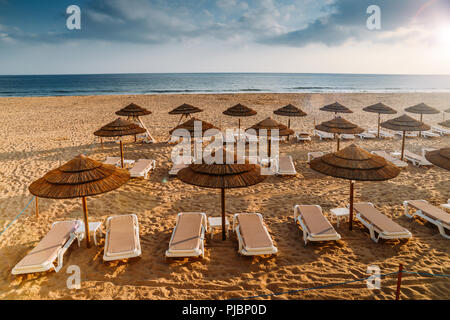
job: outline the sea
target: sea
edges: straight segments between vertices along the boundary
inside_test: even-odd
[[[391,93],[414,92],[450,92],[450,75],[391,75],[369,74],[306,74],[284,73],[151,73],[139,73],[137,74],[90,74],[68,75],[0,75],[0,97],[66,96],[102,95],[153,94],[189,94],[204,93],[209,94],[244,93]]]

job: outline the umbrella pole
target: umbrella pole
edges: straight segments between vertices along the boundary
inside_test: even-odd
[[[405,140],[406,134],[405,136],[405,131],[403,131],[402,144],[401,156],[400,160],[402,160],[403,162],[404,158],[404,152],[405,144]]]
[[[290,117],[288,117],[288,129],[290,129],[291,121],[290,122]],[[289,141],[290,137],[290,135],[287,136],[287,141]]]
[[[103,139],[101,138],[100,137],[101,147],[103,150]]]
[[[377,136],[378,140],[380,137],[380,123],[381,119],[379,118],[381,118],[381,114],[378,114],[378,131]]]
[[[354,194],[354,181],[352,180],[350,180],[350,199],[349,216],[349,230],[352,231],[353,214],[353,210]]]
[[[270,160],[271,154],[271,140],[269,137],[268,142],[268,156]]]
[[[120,146],[121,162],[121,168],[124,168],[124,163],[123,148],[123,143],[121,139],[120,142]]]
[[[423,114],[420,114],[420,122],[423,122]],[[419,132],[419,137],[421,137],[421,133],[422,131]]]
[[[337,136],[337,151],[341,150],[340,149],[340,135],[339,134],[335,135]]]
[[[223,188],[221,188],[221,197],[222,215],[222,240],[225,241],[226,239],[226,234],[225,225],[226,227],[225,218],[225,189]]]
[[[89,228],[88,215],[87,206],[86,197],[82,197],[82,201],[84,217],[85,230],[85,234],[87,243],[87,248],[90,248],[90,237]]]
[[[40,216],[39,215],[39,209],[38,202],[38,198],[36,195],[35,200],[35,209],[36,217]]]

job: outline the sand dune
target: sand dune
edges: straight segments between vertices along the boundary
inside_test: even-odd
[[[118,144],[108,142],[102,149],[93,132],[103,125],[116,119],[113,113],[132,101],[151,110],[153,114],[142,119],[158,142],[153,145],[125,143],[125,154],[127,159],[154,158],[158,165],[148,181],[132,180],[117,191],[87,199],[91,221],[105,221],[109,215],[134,213],[139,217],[142,257],[125,262],[102,263],[103,238],[98,247],[73,246],[65,255],[65,265],[58,274],[53,272],[20,276],[11,276],[11,269],[48,231],[52,222],[65,219],[78,219],[82,217],[81,200],[40,200],[40,216],[34,216],[34,202],[0,238],[0,299],[226,299],[269,294],[312,287],[367,277],[367,265],[378,265],[383,273],[395,271],[401,262],[407,270],[450,275],[450,245],[431,224],[413,221],[404,216],[402,202],[408,199],[425,199],[435,205],[446,202],[450,195],[450,173],[437,167],[427,169],[410,166],[395,179],[385,182],[356,182],[356,201],[372,201],[382,212],[413,233],[413,238],[409,242],[388,241],[375,244],[359,222],[351,233],[344,221],[337,230],[343,236],[339,242],[303,244],[301,233],[292,220],[294,204],[320,204],[327,214],[331,208],[346,205],[348,200],[348,182],[323,176],[309,169],[306,161],[308,151],[334,151],[336,142],[314,140],[310,143],[280,143],[281,153],[292,154],[299,175],[291,178],[269,177],[265,182],[250,188],[228,191],[227,196],[227,212],[261,212],[279,251],[277,257],[239,257],[235,235],[223,243],[218,235],[212,240],[207,236],[205,259],[166,260],[164,256],[178,211],[200,211],[212,215],[220,215],[220,192],[194,187],[168,177],[171,147],[167,144],[168,132],[178,121],[178,117],[167,115],[168,111],[185,102],[206,110],[197,116],[222,128],[231,128],[237,125],[237,119],[222,115],[222,111],[240,101],[259,112],[257,116],[242,119],[242,125],[248,127],[270,115],[286,124],[288,119],[272,115],[273,110],[289,103],[300,106],[309,116],[291,120],[293,129],[313,132],[313,123],[331,119],[333,114],[318,111],[319,107],[337,100],[356,112],[344,117],[365,128],[376,125],[376,114],[364,113],[361,108],[381,101],[400,111],[414,104],[425,102],[441,110],[448,109],[450,102],[450,94],[254,94],[122,96],[21,98],[0,98],[0,231],[25,207],[32,197],[27,188],[32,181],[81,153],[99,161],[118,154]],[[382,280],[381,290],[368,290],[364,282],[298,293],[267,297],[273,299],[394,299],[396,278],[391,276]],[[450,299],[450,281],[445,278],[404,275],[402,299]],[[433,139],[417,138],[407,139],[407,149],[420,154],[422,147],[442,147],[450,145],[450,136]],[[395,151],[401,147],[401,139],[355,141],[364,149]],[[80,265],[82,282],[80,290],[66,289],[68,265]],[[432,125],[443,120],[441,115],[424,115],[424,121]],[[341,145],[345,146],[352,142],[344,141]]]

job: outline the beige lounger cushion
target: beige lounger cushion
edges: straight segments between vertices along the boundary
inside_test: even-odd
[[[200,214],[183,214],[179,216],[176,228],[171,242],[169,245],[169,251],[175,250],[178,251],[191,251],[199,248],[201,239],[201,232],[203,215],[199,213]]]
[[[418,200],[410,200],[412,201],[408,201],[408,204],[413,207],[417,209],[422,211],[423,214],[446,225],[450,225],[450,214],[428,203]]]
[[[313,235],[318,235],[322,236],[329,235],[335,235],[336,231],[330,223],[324,216],[321,211],[317,206],[311,206],[305,205],[307,206],[299,206],[300,211],[301,213],[301,217],[309,231]]]
[[[354,209],[366,220],[373,224],[380,232],[389,233],[402,233],[407,232],[407,230],[395,222],[390,219],[380,212],[373,206],[367,203],[358,203],[354,205]]]
[[[250,249],[262,249],[269,248],[273,247],[273,243],[270,237],[264,227],[260,217],[255,214],[238,214],[237,219],[238,223],[243,242],[245,248]]]
[[[32,266],[40,265],[48,261],[53,261],[57,258],[58,252],[65,244],[69,239],[72,232],[74,232],[78,224],[78,221],[67,221],[61,222],[55,224],[44,238],[40,241],[38,245],[25,256],[14,268],[20,268]]]
[[[135,236],[135,229],[133,217],[134,216],[128,215],[124,216],[120,216],[114,217],[110,220],[109,224],[108,243],[108,248],[105,248],[108,254],[118,254],[126,252],[130,252],[138,249],[137,240]]]
[[[279,171],[282,173],[287,173],[285,172],[292,173],[296,173],[296,170],[292,160],[292,157],[290,156],[280,156],[279,159]]]
[[[135,164],[133,168],[129,170],[131,176],[138,175],[145,171],[149,169],[149,167],[153,165],[153,160],[145,159],[141,159]]]

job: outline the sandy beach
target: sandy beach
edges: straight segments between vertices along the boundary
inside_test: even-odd
[[[383,120],[400,116],[405,108],[423,102],[442,111],[450,107],[450,93],[354,94],[265,94],[98,96],[72,97],[0,98],[0,231],[5,228],[32,198],[27,186],[48,172],[82,153],[102,162],[108,156],[117,156],[119,148],[116,143],[108,143],[102,148],[94,131],[118,117],[113,113],[132,102],[151,110],[154,114],[141,118],[156,140],[156,144],[125,143],[125,158],[130,159],[148,158],[157,160],[157,167],[148,180],[133,179],[117,190],[103,195],[88,198],[90,221],[104,221],[111,215],[135,213],[139,218],[142,258],[103,264],[103,237],[98,245],[87,249],[83,242],[80,248],[75,243],[66,253],[64,266],[59,273],[51,272],[12,276],[11,269],[45,236],[54,220],[82,219],[81,200],[40,200],[40,216],[35,217],[33,202],[0,238],[0,299],[228,299],[270,294],[320,286],[367,277],[368,265],[379,265],[382,274],[396,271],[400,262],[405,270],[450,275],[450,243],[440,235],[436,226],[404,217],[403,200],[424,199],[437,206],[450,199],[450,173],[438,167],[418,168],[411,165],[396,178],[385,182],[356,182],[356,201],[370,201],[383,213],[413,233],[413,238],[408,241],[383,241],[377,244],[370,239],[367,229],[358,222],[350,233],[347,222],[342,222],[337,230],[342,235],[342,241],[304,245],[301,230],[293,223],[293,205],[298,204],[319,204],[335,227],[330,208],[346,206],[349,195],[348,181],[327,177],[311,170],[307,163],[307,153],[314,151],[335,151],[336,142],[314,139],[309,143],[300,143],[292,139],[287,143],[280,143],[280,153],[292,155],[298,175],[294,177],[270,177],[254,187],[227,191],[227,213],[248,212],[261,212],[279,253],[270,257],[243,257],[238,254],[235,234],[223,242],[218,234],[212,239],[207,235],[205,259],[166,260],[165,254],[178,212],[204,211],[208,216],[220,216],[220,191],[189,186],[168,175],[172,145],[167,144],[168,132],[180,119],[167,113],[184,102],[205,109],[197,117],[223,129],[236,127],[237,119],[223,115],[222,111],[240,102],[259,112],[257,116],[242,119],[242,126],[246,128],[270,116],[286,125],[288,119],[274,115],[272,111],[291,102],[309,115],[304,118],[291,118],[291,127],[297,131],[313,132],[313,124],[332,119],[333,114],[319,111],[321,106],[337,101],[355,111],[344,118],[365,128],[376,127],[377,114],[362,112],[362,107],[382,102],[400,111],[396,116],[382,116]],[[322,289],[265,297],[266,299],[395,299],[396,274],[381,280],[381,289],[369,290],[364,281]],[[404,274],[401,299],[450,299],[450,281],[444,278]],[[436,138],[408,138],[405,143],[408,150],[420,154],[423,147],[443,148],[450,146],[450,136]],[[357,145],[369,151],[376,150],[397,151],[401,146],[401,138],[386,140],[354,140]],[[81,289],[67,289],[67,268],[72,264],[81,268]],[[424,116],[424,122],[433,125],[442,121],[442,114]],[[344,140],[342,148],[352,143]],[[420,116],[408,114],[416,119]]]

